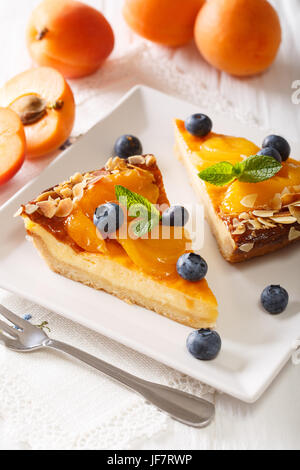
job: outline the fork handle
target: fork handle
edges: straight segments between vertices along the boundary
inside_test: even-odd
[[[45,343],[46,347],[61,351],[75,358],[96,369],[141,395],[149,402],[175,419],[185,424],[195,427],[203,427],[209,424],[214,416],[215,409],[213,404],[206,400],[179,390],[162,385],[146,381],[122,370],[100,359],[63,342],[50,339]]]

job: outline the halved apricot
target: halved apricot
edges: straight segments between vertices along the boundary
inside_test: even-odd
[[[31,69],[20,74],[8,81],[0,91],[0,106],[8,107],[14,110],[19,116],[24,126],[27,145],[27,157],[34,158],[42,156],[55,150],[66,141],[70,134],[73,127],[75,116],[75,106],[73,94],[69,86],[62,75],[54,69],[47,67],[40,67]]]
[[[78,1],[70,0],[45,0],[33,10],[27,30],[27,42],[30,55],[37,64],[45,66],[51,66],[58,70],[66,77],[75,78],[91,74],[99,68],[112,51],[114,44],[114,36],[111,26],[102,14],[94,8]]]
[[[26,143],[24,129],[21,120],[15,112],[9,109],[4,108],[0,108],[0,184],[4,183],[14,176],[22,166],[25,158]]]

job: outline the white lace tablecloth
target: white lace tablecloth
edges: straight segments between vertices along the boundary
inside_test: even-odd
[[[228,396],[215,393],[204,385],[108,339],[0,289],[0,301],[19,314],[31,313],[33,324],[39,324],[47,320],[53,337],[71,343],[137,375],[208,397],[216,402],[216,419],[209,428],[196,430],[177,423],[160,413],[137,396],[77,362],[52,352],[39,352],[22,356],[6,350],[0,345],[0,449],[259,449],[300,448],[300,378],[299,369],[289,363],[262,398],[255,405],[246,405]],[[277,0],[272,2],[279,12],[283,28],[283,42],[277,61],[267,73],[255,78],[238,80],[215,71],[201,59],[193,44],[174,50],[154,45],[136,36],[125,25],[120,14],[121,0],[90,0],[86,2],[102,10],[115,28],[116,47],[112,56],[98,73],[85,79],[70,81],[77,101],[77,118],[73,135],[85,133],[132,85],[143,83],[198,104],[229,113],[250,124],[281,132],[292,141],[299,140],[300,106],[292,103],[292,83],[300,78],[300,0]],[[30,11],[40,0],[11,0],[0,4],[0,57],[1,61],[0,84],[31,65],[25,46],[24,31]],[[36,162],[27,162],[20,173],[0,190],[0,205],[47,165],[50,157]]]

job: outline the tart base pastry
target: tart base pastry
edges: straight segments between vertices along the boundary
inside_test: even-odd
[[[205,279],[194,283],[186,281],[176,273],[169,276],[157,276],[155,272],[148,272],[133,262],[124,250],[114,241],[111,249],[106,252],[89,252],[63,236],[61,232],[61,226],[65,225],[74,212],[74,207],[67,216],[60,218],[54,215],[50,219],[41,214],[41,210],[35,208],[39,201],[35,200],[22,207],[22,215],[27,233],[32,240],[39,253],[53,271],[75,281],[80,282],[96,289],[100,289],[112,294],[129,303],[134,303],[154,311],[180,323],[195,328],[210,328],[215,326],[218,313],[216,300]],[[159,200],[166,200],[160,173],[155,162],[150,169],[143,165],[134,164],[136,171],[152,171],[155,175],[156,183],[159,187]],[[36,199],[43,199],[43,194],[50,198],[51,189],[41,195]],[[103,169],[104,175],[111,175],[110,170]],[[47,205],[42,205],[43,210],[48,210]],[[101,185],[101,179],[94,184]],[[89,182],[85,188],[92,188]],[[60,199],[57,206],[65,199]],[[74,201],[76,207],[78,202]],[[80,193],[77,187],[76,192]],[[66,196],[69,191],[65,191]]]
[[[300,162],[290,159],[283,164],[283,168],[278,175],[267,181],[260,183],[241,183],[237,181],[225,187],[217,187],[203,181],[198,176],[199,171],[220,161],[230,161],[234,163],[258,152],[258,147],[246,139],[220,135],[211,132],[208,136],[201,138],[190,135],[186,129],[182,120],[176,119],[174,123],[175,127],[175,154],[183,163],[187,170],[193,188],[199,201],[204,205],[207,220],[216,239],[221,253],[226,260],[232,263],[240,262],[275,251],[290,244],[300,240]]]

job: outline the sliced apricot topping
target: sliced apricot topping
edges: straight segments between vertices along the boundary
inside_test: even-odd
[[[164,238],[163,226],[159,225],[148,234],[149,238],[141,238],[135,239],[131,238],[129,232],[127,238],[123,238],[119,237],[118,240],[128,255],[134,263],[148,273],[162,277],[171,276],[176,274],[176,263],[178,259],[187,249],[187,245],[190,241],[183,227],[170,227],[170,232],[168,237]]]
[[[69,86],[61,74],[52,68],[44,67],[29,70],[18,75],[8,81],[0,91],[0,106],[9,107],[15,111],[19,116],[24,126],[27,145],[27,157],[34,158],[47,154],[55,150],[66,141],[70,134],[73,127],[75,115],[75,106],[73,94]]]
[[[121,185],[147,198],[151,202],[155,204],[157,202],[159,195],[159,188],[155,183],[152,173],[138,168],[134,168],[118,172],[120,173],[105,175],[96,183],[87,188],[83,197],[80,201],[80,206],[85,214],[92,218],[95,210],[100,205],[107,202],[116,201],[115,189],[115,185]]]
[[[77,207],[72,213],[66,220],[66,229],[70,237],[74,240],[76,244],[84,250],[88,252],[98,253],[100,252],[104,253],[107,251],[105,242],[101,236],[100,232],[96,230],[96,228],[92,221]]]
[[[25,139],[25,135],[22,123],[20,119],[16,113],[10,109],[0,108],[0,185],[6,182],[16,174],[23,164],[25,156],[26,143]]]

